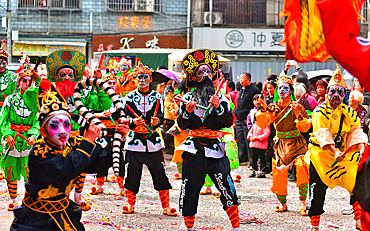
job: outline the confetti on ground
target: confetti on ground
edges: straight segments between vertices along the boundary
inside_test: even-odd
[[[247,214],[244,212],[239,211],[241,212],[239,212],[240,222],[242,224],[247,224],[254,223],[261,224],[266,222],[267,221],[262,221],[262,220],[256,217],[249,215],[251,214]]]

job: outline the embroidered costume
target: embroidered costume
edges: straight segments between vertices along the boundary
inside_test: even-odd
[[[70,191],[74,188],[74,179],[82,172],[100,170],[97,166],[101,166],[104,161],[99,155],[102,151],[101,146],[81,137],[69,137],[69,133],[67,130],[66,135],[65,145],[61,147],[51,142],[51,138],[38,140],[32,149],[29,156],[29,175],[26,184],[26,191],[22,206],[13,210],[15,218],[13,222],[10,230],[69,230],[85,230],[80,220],[82,212],[81,207],[74,202],[68,199]],[[41,80],[38,96],[38,102],[40,113],[38,119],[41,127],[45,128],[47,123],[49,131],[51,125],[58,127],[58,122],[67,129],[71,130],[70,115],[68,106],[64,98],[48,80]],[[51,137],[50,132],[48,132],[48,137]]]
[[[183,68],[186,73],[187,77],[179,86],[183,85],[187,88],[198,87],[194,91],[186,93],[183,98],[187,103],[180,102],[179,112],[177,120],[179,127],[184,130],[190,129],[189,137],[175,150],[183,150],[182,156],[183,162],[183,170],[181,192],[179,202],[180,209],[184,218],[185,224],[188,230],[193,230],[193,229],[200,191],[203,185],[206,174],[208,174],[221,194],[221,201],[231,221],[234,230],[240,230],[238,206],[240,202],[236,194],[235,186],[230,175],[230,163],[225,151],[225,143],[220,141],[223,133],[219,130],[232,125],[233,119],[228,101],[225,96],[220,93],[216,96],[212,96],[212,99],[219,102],[218,107],[212,106],[207,117],[203,117],[206,110],[195,107],[190,113],[187,109],[187,104],[191,104],[192,100],[204,106],[209,106],[209,95],[214,95],[215,92],[212,81],[218,78],[218,57],[213,51],[207,50],[196,50],[187,54],[182,63]]]
[[[309,182],[307,165],[303,158],[307,150],[307,144],[301,132],[306,132],[310,129],[311,125],[308,119],[309,117],[303,106],[299,104],[297,106],[299,112],[296,114],[291,111],[292,107],[292,100],[295,100],[292,84],[292,80],[283,73],[278,80],[278,89],[275,93],[276,100],[265,108],[263,107],[256,112],[255,116],[258,126],[263,129],[273,123],[276,130],[275,142],[274,147],[276,159],[272,159],[273,175],[273,182],[271,190],[276,195],[281,205],[276,208],[275,212],[280,212],[287,211],[288,207],[286,202],[288,178],[288,166],[292,164],[296,166],[297,183],[296,184],[299,189],[300,209],[302,215],[306,215],[306,202],[308,182]]]
[[[27,68],[23,69],[23,65],[21,65],[22,72],[18,74],[18,82],[21,87],[21,90],[6,97],[4,104],[1,111],[0,123],[2,139],[1,140],[1,145],[5,154],[1,160],[1,168],[4,172],[10,196],[13,201],[9,205],[8,210],[12,210],[12,208],[18,206],[17,193],[17,181],[21,180],[21,175],[26,180],[28,173],[28,156],[34,141],[38,139],[39,133],[39,124],[37,120],[37,116],[38,110],[29,110],[24,102],[29,100],[24,94],[31,82],[31,74],[29,64],[27,62]],[[16,144],[10,148],[10,147],[7,141],[10,137]],[[29,138],[33,136],[33,142],[29,145]],[[22,135],[16,135],[17,133]]]
[[[362,131],[359,118],[356,112],[350,107],[342,103],[336,95],[336,91],[345,96],[345,83],[338,67],[329,83],[328,88],[329,99],[325,102],[319,105],[314,111],[312,120],[313,128],[313,134],[310,139],[309,149],[310,153],[310,204],[308,210],[308,214],[310,217],[313,230],[318,230],[320,219],[320,215],[324,213],[323,209],[325,198],[325,193],[328,187],[333,189],[336,185],[344,188],[351,194],[351,198],[350,202],[353,206],[357,229],[361,229],[360,220],[362,210],[355,195],[353,195],[353,190],[355,185],[358,165],[361,159],[360,149],[354,147],[360,144],[366,144],[368,140],[367,135]],[[335,164],[336,157],[332,150],[328,147],[331,145],[335,146],[334,150],[342,152],[347,151],[343,160]],[[352,146],[351,150],[346,150]],[[332,103],[338,100],[336,104]]]
[[[152,78],[152,70],[147,67],[137,66],[132,74],[138,79],[139,89],[133,91],[127,94],[124,99],[124,112],[130,119],[130,130],[126,137],[124,148],[126,152],[125,161],[126,174],[124,188],[125,186],[129,205],[123,208],[123,213],[133,213],[136,202],[136,195],[139,191],[141,177],[143,164],[147,166],[152,176],[154,189],[158,191],[161,201],[163,210],[163,214],[173,216],[177,215],[176,209],[169,208],[169,191],[172,187],[166,173],[166,167],[163,154],[164,142],[156,130],[163,122],[164,111],[162,97],[158,92],[148,89]],[[138,120],[134,114],[142,118],[147,126],[141,125],[137,125],[133,122]],[[150,121],[158,117],[158,122],[152,126]],[[148,129],[151,126],[152,134]]]

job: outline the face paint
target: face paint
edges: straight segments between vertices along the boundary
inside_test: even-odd
[[[29,88],[31,82],[31,78],[30,76],[26,76],[24,77],[23,77],[20,79],[18,84],[19,84],[21,90],[24,92]]]
[[[330,86],[328,92],[328,98],[330,102],[336,105],[338,105],[343,102],[344,98],[346,93],[344,87],[340,85],[332,85],[334,86]]]
[[[64,80],[71,80],[69,81],[73,82],[75,77],[74,75],[74,72],[72,68],[61,68],[58,72],[58,82],[62,82]]]
[[[111,80],[107,81],[107,82],[113,90],[116,90],[117,84],[115,80]]]
[[[2,59],[0,59],[0,73],[4,73],[6,70],[7,65],[7,61]]]
[[[147,74],[142,73],[137,76],[139,88],[142,89],[144,89],[148,87],[151,81],[151,79],[149,75]]]
[[[71,132],[72,126],[70,118],[65,114],[57,114],[50,119],[47,124],[46,127],[48,134],[47,139],[53,144],[60,147],[63,147],[66,143],[69,137]]]
[[[207,77],[211,79],[212,81],[212,76],[210,67],[207,65],[200,65],[197,71],[196,70],[196,74],[195,77],[197,82],[201,82]]]
[[[278,94],[280,98],[285,98],[289,96],[290,94],[290,87],[288,83],[282,83],[278,85]]]
[[[114,69],[112,70],[111,71],[112,76],[113,75],[117,75],[119,71],[119,69]]]
[[[122,72],[122,73],[126,73],[129,69],[129,66],[126,64],[122,64],[120,68]]]

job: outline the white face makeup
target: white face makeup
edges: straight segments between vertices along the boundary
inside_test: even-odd
[[[282,83],[278,85],[278,89],[277,89],[279,97],[281,98],[285,98],[289,96],[290,94],[290,87],[288,83]]]
[[[345,98],[346,92],[345,88],[343,86],[336,84],[338,85],[333,85],[329,87],[328,92],[328,98],[330,102],[336,105],[338,105],[343,102],[344,98]]]
[[[202,66],[201,64],[197,70],[195,75],[196,79],[197,82],[201,82],[207,77],[211,79],[212,81],[212,76],[210,67],[207,65],[203,64]]]
[[[72,128],[71,120],[69,116],[65,114],[58,114],[53,116],[52,116],[47,123],[45,129],[46,127],[47,133],[47,137],[46,137],[48,141],[57,146],[62,147],[66,144],[70,135]]]
[[[137,76],[138,84],[140,89],[144,89],[148,87],[151,81],[151,77],[148,74],[142,73]]]

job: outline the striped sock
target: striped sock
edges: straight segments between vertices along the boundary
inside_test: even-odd
[[[132,206],[135,206],[136,202],[136,194],[135,194],[131,191],[127,189],[126,190],[126,195],[128,199],[128,203]]]
[[[354,218],[355,220],[359,220],[361,219],[362,211],[363,210],[361,206],[357,200],[352,206],[353,206],[354,214]]]
[[[97,185],[104,185],[105,181],[105,177],[98,177],[97,180]]]
[[[284,204],[286,204],[287,200],[286,199],[286,195],[280,196],[282,195],[277,195],[277,198],[279,202],[283,205]]]
[[[123,180],[124,182],[124,177],[118,176],[117,179],[120,190],[121,189],[125,188],[124,187]]]
[[[185,226],[188,228],[186,229],[190,229],[193,228],[195,221],[195,216],[189,217],[191,216],[185,216],[184,218]]]
[[[159,194],[161,200],[162,208],[168,208],[169,206],[169,190],[161,190],[160,189]]]
[[[15,199],[17,196],[17,181],[8,181],[7,184],[8,189],[9,193],[11,199]]]
[[[240,227],[239,212],[238,207],[239,206],[235,205],[231,207],[226,207],[226,211],[231,222],[233,228],[238,228]]]
[[[308,189],[308,184],[303,184],[298,187],[299,189],[299,197],[300,201],[305,201],[307,197]]]
[[[319,227],[320,219],[320,215],[316,215],[318,216],[314,216],[310,217],[310,220],[311,226],[315,227]]]
[[[182,162],[176,162],[178,173],[181,174],[182,172]]]
[[[86,176],[86,173],[81,173],[74,181],[75,185],[76,184],[75,188],[75,192],[79,193],[83,193],[82,192],[83,189]]]

